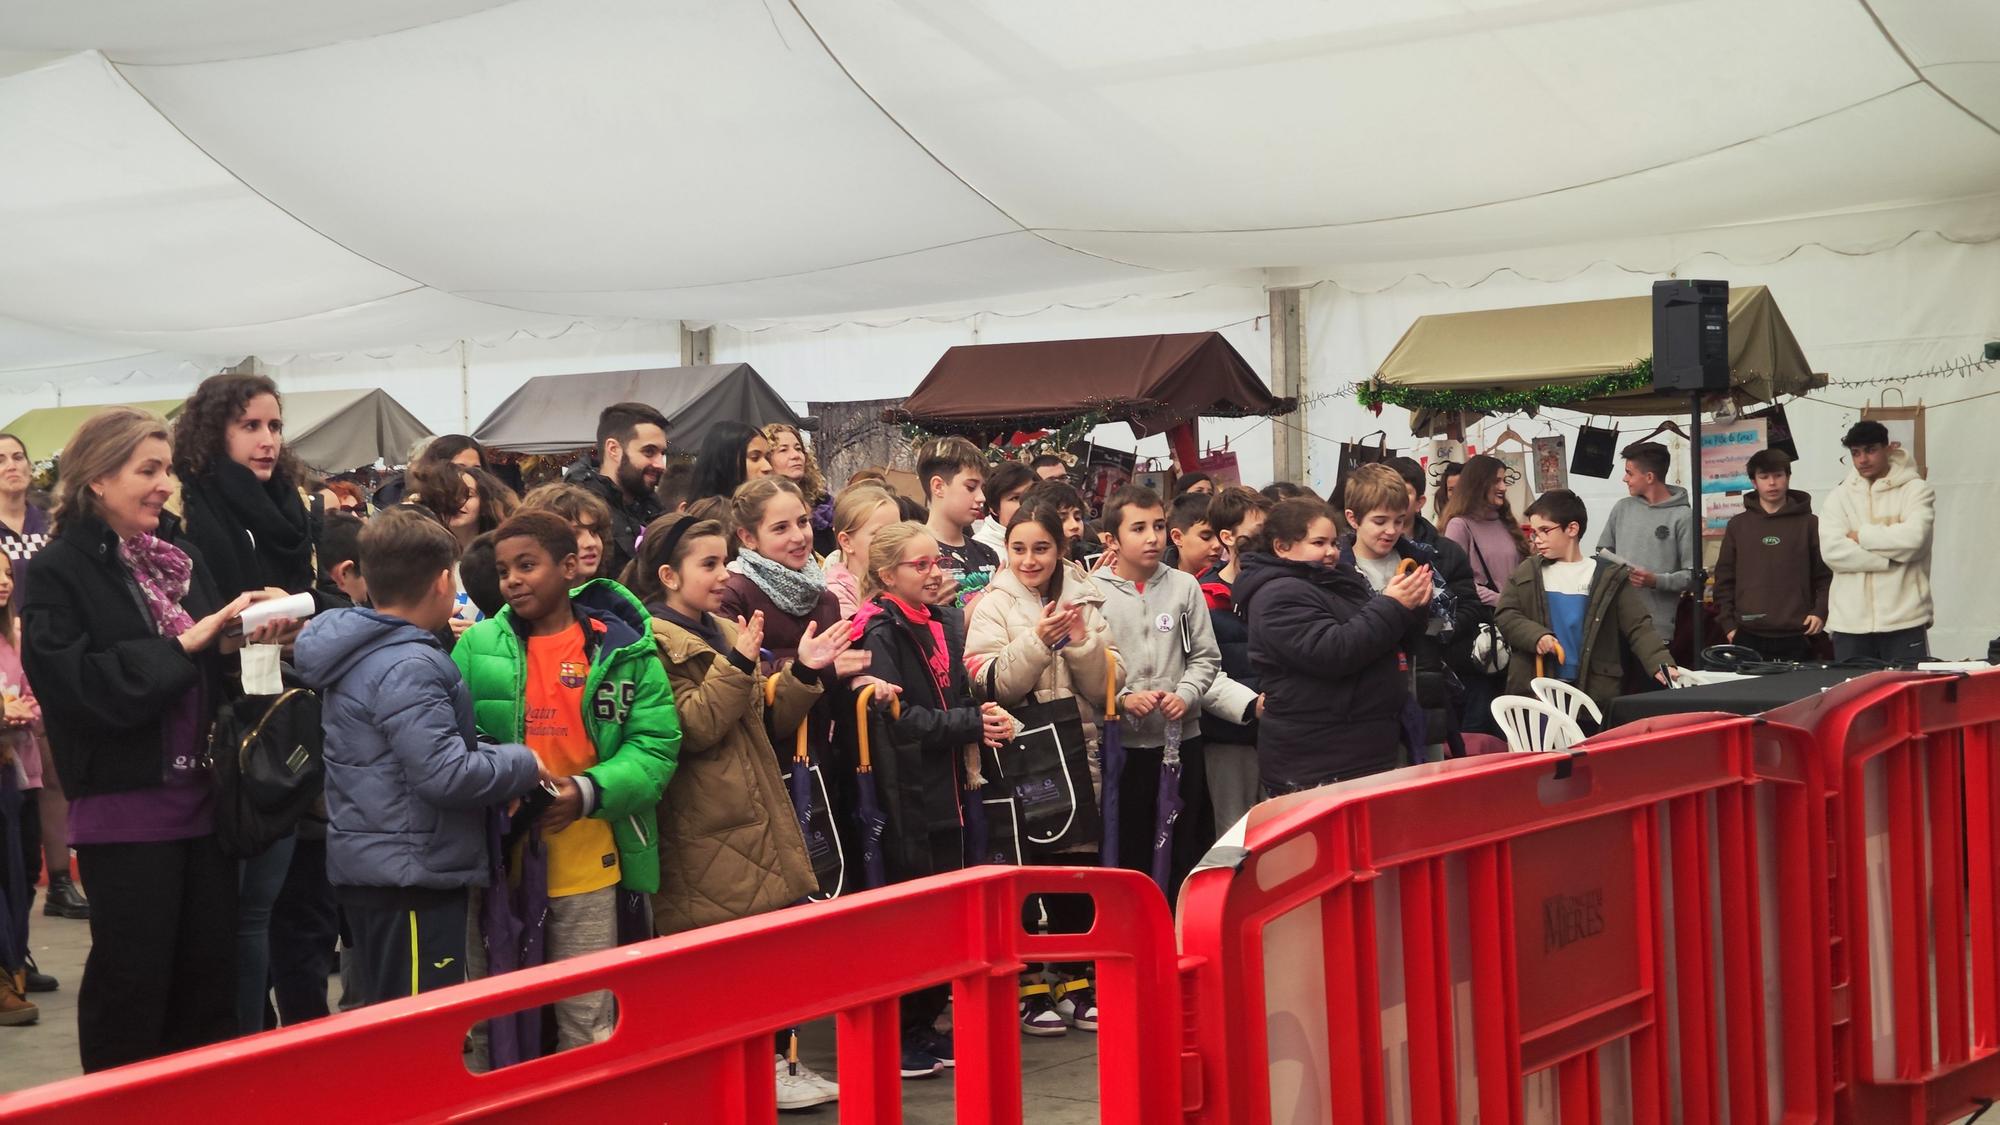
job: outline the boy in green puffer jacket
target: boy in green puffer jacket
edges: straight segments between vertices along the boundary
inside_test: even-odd
[[[571,590],[578,566],[576,537],[568,522],[550,511],[518,512],[494,533],[496,565],[506,608],[462,635],[453,652],[472,696],[475,721],[482,736],[527,744],[558,779],[556,799],[535,825],[547,864],[546,960],[553,961],[610,948],[617,944],[618,888],[651,895],[659,885],[656,807],[675,769],[681,737],[668,677],[653,647],[647,611],[622,586],[597,579]],[[559,1001],[555,1006],[558,1050],[602,1039],[614,1023],[610,993],[602,992]]]

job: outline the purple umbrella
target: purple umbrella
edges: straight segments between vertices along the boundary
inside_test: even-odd
[[[487,976],[495,976],[545,963],[545,928],[548,909],[546,851],[538,830],[532,830],[520,846],[520,869],[516,879],[508,871],[510,857],[501,843],[508,817],[498,806],[489,813],[488,839],[493,877],[482,902],[482,937],[487,957]],[[487,1020],[489,1063],[494,1070],[541,1056],[542,1009],[536,1006]]]
[[[880,806],[872,766],[869,705],[875,696],[875,684],[863,686],[857,696],[856,705],[858,758],[856,772],[858,810],[863,834],[863,875],[867,888],[882,887],[886,882],[882,840],[886,830],[886,817]],[[890,698],[891,717],[900,717],[900,699]]]
[[[787,779],[791,798],[801,837],[807,847],[809,856],[815,855],[814,847],[817,831],[812,822],[813,789],[820,776],[809,751],[809,718],[800,723],[796,736],[794,755]],[[778,676],[774,675],[766,681],[765,691],[767,708],[775,705]],[[837,897],[844,888],[844,861],[839,875],[832,888],[821,887],[826,898]],[[819,843],[838,851],[838,842],[821,837]],[[831,803],[826,801],[829,823],[831,818]],[[824,801],[824,787],[821,781],[822,796]]]
[[[1117,658],[1114,654],[1109,656],[1100,761],[1101,785],[1102,839],[1100,847],[1101,864],[1106,867],[1119,867],[1120,785],[1126,757],[1122,742],[1122,730],[1117,708]]]
[[[1173,848],[1174,824],[1185,805],[1180,795],[1182,768],[1180,752],[1182,729],[1179,720],[1169,720],[1166,724],[1166,734],[1159,779],[1156,822],[1151,859],[1151,875],[1171,901],[1173,892],[1170,885]]]

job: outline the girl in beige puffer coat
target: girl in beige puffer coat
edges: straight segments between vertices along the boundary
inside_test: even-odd
[[[1064,557],[1065,534],[1059,512],[1038,505],[1017,510],[1006,530],[1003,565],[973,606],[967,628],[966,661],[975,692],[987,694],[990,676],[992,701],[1005,706],[1077,698],[1084,717],[1094,786],[1100,772],[1093,717],[1104,703],[1108,683],[1115,698],[1117,663],[1109,626],[1101,612],[1103,596],[1093,580]],[[1022,978],[1021,1015],[1024,1033],[1042,1036],[1063,1035],[1069,1027],[1096,1031],[1096,1007],[1086,965],[1046,965]],[[1051,933],[1086,933],[1092,921],[1089,899],[1078,896],[1042,896],[1030,900],[1024,921],[1032,930],[1045,911]],[[1043,862],[1095,865],[1094,849],[1082,849]]]

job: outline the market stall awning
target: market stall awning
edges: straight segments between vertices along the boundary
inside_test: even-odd
[[[26,447],[30,458],[38,460],[49,458],[65,447],[74,433],[88,418],[104,409],[107,404],[84,405],[40,408],[27,411],[2,427],[0,431],[18,437]],[[160,414],[164,418],[172,419],[184,405],[184,399],[133,402],[128,405]]]
[[[1142,437],[1200,417],[1234,417],[1290,413],[1297,401],[1275,397],[1239,353],[1217,332],[1210,332],[960,346],[948,349],[900,410],[886,411],[887,420],[913,423],[933,432],[989,433],[997,430],[1059,426],[1089,413],[1105,422],[1125,421]]]
[[[1635,297],[1423,316],[1416,320],[1359,394],[1363,402],[1403,406],[1426,412],[1466,411],[1502,412],[1536,406],[1561,406],[1600,414],[1651,415],[1685,412],[1686,397],[1657,395],[1651,391],[1652,297]],[[1825,385],[1825,375],[1814,374],[1769,290],[1761,286],[1731,288],[1728,307],[1732,393],[1739,403],[1765,402]]]
[[[305,464],[323,473],[338,473],[374,464],[379,459],[390,465],[401,464],[414,442],[431,435],[431,430],[383,389],[362,389],[284,392],[283,409],[288,444]]]
[[[487,448],[531,454],[562,453],[594,446],[599,412],[610,404],[632,401],[648,403],[668,418],[668,443],[691,453],[708,427],[717,422],[733,420],[759,427],[774,422],[798,423],[798,416],[749,364],[731,364],[541,376],[529,380],[499,405],[472,434]]]

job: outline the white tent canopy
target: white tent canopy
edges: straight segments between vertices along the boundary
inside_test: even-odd
[[[1418,0],[1377,6],[1286,0],[961,3],[817,0],[772,5],[719,0],[369,0],[297,4],[0,1],[0,373],[172,356],[323,353],[561,330],[582,317],[719,320],[832,317],[914,306],[979,308],[1010,295],[1089,284],[1158,290],[1162,271],[1359,264],[1857,216],[1988,192],[2000,183],[2000,7],[1982,0]]]

